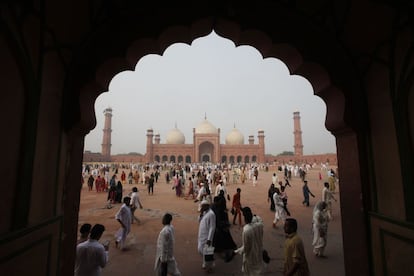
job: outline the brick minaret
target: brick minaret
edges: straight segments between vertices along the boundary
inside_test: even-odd
[[[265,144],[264,140],[265,136],[264,134],[264,130],[259,130],[258,133],[258,141],[259,145],[258,162],[260,163],[264,163],[265,159]]]
[[[154,161],[153,148],[153,141],[154,133],[152,128],[151,128],[147,130],[147,137],[146,154],[146,162],[151,163]]]
[[[109,161],[111,156],[111,134],[112,130],[111,128],[112,112],[112,108],[109,107],[104,110],[105,120],[103,132],[102,149],[102,155],[105,159],[105,160]]]
[[[303,155],[302,133],[301,129],[300,120],[300,113],[299,111],[295,111],[293,114],[294,124],[294,155],[297,156],[302,157]]]
[[[161,134],[157,133],[155,135],[154,141],[155,139],[155,144],[160,144],[160,135]]]
[[[254,143],[254,136],[253,135],[249,135],[249,137],[248,141],[249,145],[253,145]]]

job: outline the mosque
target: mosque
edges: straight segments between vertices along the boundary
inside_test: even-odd
[[[160,143],[161,139],[159,133],[155,134],[152,129],[147,129],[147,141],[145,158],[148,163],[157,162],[198,163],[202,162],[225,163],[263,163],[265,160],[265,153],[264,130],[258,130],[258,143],[255,144],[254,136],[250,134],[247,145],[244,141],[244,136],[235,126],[227,135],[225,139],[225,144],[220,144],[220,137],[221,133],[220,128],[217,128],[205,117],[203,121],[199,123],[197,127],[193,129],[193,144],[186,144],[184,135],[176,126],[167,133],[165,143]]]
[[[264,130],[258,129],[256,142],[254,135],[249,135],[246,144],[244,136],[235,126],[225,137],[225,143],[221,145],[221,130],[208,121],[206,116],[193,130],[193,144],[187,144],[183,132],[176,126],[168,132],[165,138],[165,142],[161,144],[161,138],[159,133],[155,133],[152,128],[148,129],[146,133],[147,138],[146,151],[144,155],[136,153],[111,155],[112,113],[110,106],[103,111],[105,118],[101,153],[93,153],[89,151],[84,152],[84,162],[127,162],[150,163],[158,162],[189,163],[199,163],[203,162],[222,163],[283,163],[289,162],[314,163],[328,162],[332,164],[337,164],[336,154],[325,154],[303,155],[303,150],[302,135],[299,111],[293,112],[293,121],[294,155],[276,156],[265,153],[265,139]]]

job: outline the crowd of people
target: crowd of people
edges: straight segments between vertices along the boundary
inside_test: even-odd
[[[208,272],[213,272],[215,264],[215,257],[221,256],[226,262],[230,262],[239,253],[242,257],[242,271],[244,275],[262,275],[271,259],[263,245],[264,222],[260,216],[254,213],[250,207],[242,205],[241,195],[242,190],[239,186],[231,197],[226,188],[230,175],[234,175],[232,184],[245,183],[249,178],[254,186],[258,185],[259,166],[243,167],[231,170],[220,168],[206,168],[196,171],[176,165],[166,170],[165,181],[175,192],[176,196],[185,199],[191,199],[198,204],[199,217],[197,250],[201,257],[201,267]],[[115,247],[123,251],[126,247],[126,239],[134,222],[141,224],[134,211],[143,208],[137,187],[133,186],[129,195],[123,196],[125,184],[141,184],[147,186],[148,195],[154,195],[154,186],[164,168],[156,167],[143,167],[141,172],[130,170],[127,175],[123,169],[119,180],[117,180],[117,170],[107,182],[105,176],[95,175],[90,170],[87,179],[88,190],[92,192],[94,183],[96,192],[108,191],[108,205],[111,209],[113,204],[122,203],[115,215],[115,219],[119,222],[120,228],[115,234]],[[284,184],[275,171],[272,176],[267,196],[270,211],[274,213],[273,227],[277,229],[278,223],[282,223],[286,239],[284,246],[284,275],[310,275],[302,240],[297,233],[298,223],[289,210],[287,188],[291,186],[289,181],[294,174],[287,166],[278,169],[283,173]],[[103,244],[98,242],[106,228],[102,225],[85,223],[79,228],[80,235],[77,248],[75,275],[98,275],[108,261],[108,240]],[[336,201],[334,194],[336,188],[330,179],[335,177],[335,173],[329,169],[328,176],[329,181],[324,183],[321,200],[316,203],[312,214],[313,251],[316,257],[324,257],[328,233],[328,224],[332,219],[332,201]],[[174,228],[172,224],[173,214],[166,212],[162,218],[162,228],[158,235],[154,269],[156,275],[181,275],[174,253]],[[297,172],[303,183],[303,205],[307,207],[311,204],[309,196],[315,197],[308,186],[306,178],[306,170],[302,168]],[[237,247],[230,230],[233,224],[242,227],[242,244]],[[232,204],[227,206],[228,200]]]

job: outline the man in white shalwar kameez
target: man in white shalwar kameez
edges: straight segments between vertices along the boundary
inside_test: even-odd
[[[174,256],[174,229],[171,224],[172,218],[172,214],[166,213],[162,219],[163,228],[160,232],[158,236],[157,243],[157,248],[155,261],[155,265],[154,269],[157,276],[166,275],[168,274],[176,276],[180,276],[181,274],[178,268],[177,263]]]
[[[328,218],[329,220],[333,220],[332,209],[332,200],[337,201],[330,190],[329,189],[329,184],[328,182],[324,182],[324,187],[322,191],[322,201],[324,201],[327,205],[327,210]]]
[[[242,268],[243,275],[248,275],[250,276],[263,274],[265,265],[263,259],[263,221],[259,216],[253,215],[249,207],[244,207],[242,210],[246,223],[243,227],[242,238],[243,245],[234,252],[243,255]]]
[[[275,216],[273,222],[273,228],[275,228],[277,227],[277,223],[281,220],[284,224],[285,219],[286,221],[287,214],[284,208],[284,204],[282,199],[280,195],[280,190],[277,188],[275,188],[275,193],[273,194],[273,198],[275,206]]]
[[[211,267],[206,267],[206,263],[204,259],[203,253],[204,247],[212,245],[214,235],[216,226],[216,216],[214,212],[210,207],[210,203],[206,200],[203,200],[201,203],[200,218],[198,236],[198,251],[203,257],[203,263],[202,267],[207,269],[211,271]]]
[[[129,206],[131,198],[126,196],[123,200],[123,204],[115,216],[115,219],[121,224],[121,228],[119,229],[115,235],[117,248],[119,246],[120,249],[123,250],[125,249],[125,244],[126,238],[128,234],[130,231],[132,220],[132,214]]]
[[[313,236],[314,234],[312,245],[314,246],[313,253],[318,257],[323,257],[325,248],[327,244],[327,238],[328,224],[329,220],[327,210],[327,206],[326,202],[320,201],[315,205],[313,213]]]

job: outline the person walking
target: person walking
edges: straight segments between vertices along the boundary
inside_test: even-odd
[[[115,235],[116,239],[116,247],[118,247],[118,245],[121,250],[125,250],[126,237],[130,231],[132,219],[131,211],[129,206],[130,204],[131,198],[126,196],[123,200],[123,204],[115,216],[115,219],[120,223],[121,227]]]
[[[128,175],[128,184],[132,184],[133,179],[133,175],[132,170],[131,170]]]
[[[121,176],[121,180],[122,184],[126,184],[126,175],[125,171],[122,171]]]
[[[304,205],[308,207],[309,207],[309,195],[312,195],[310,196],[315,197],[313,193],[310,190],[308,186],[308,181],[306,180],[305,179],[304,184],[302,188],[304,199],[302,203]]]
[[[76,257],[74,275],[77,276],[100,276],[102,268],[104,268],[107,263],[109,258],[108,253],[108,245],[105,246],[98,242],[102,235],[105,230],[104,226],[100,224],[97,224],[92,227],[89,239],[77,245],[76,250]]]
[[[276,172],[274,174],[273,172],[272,179],[272,184],[277,185],[279,180],[278,181],[278,176]]]
[[[275,203],[275,216],[273,222],[273,228],[277,228],[277,223],[281,220],[284,222],[287,216],[286,210],[285,210],[283,201],[281,197],[280,196],[280,192],[278,188],[275,188],[275,192],[273,196],[273,199]]]
[[[216,227],[214,236],[213,241],[213,245],[215,249],[215,253],[224,253],[225,262],[230,262],[234,256],[234,251],[237,247],[231,235],[230,228],[230,223],[228,217],[226,206],[226,199],[222,191],[219,196],[214,197],[214,202],[212,207],[211,207],[214,212],[216,216]]]
[[[135,216],[135,212],[138,208],[142,209],[143,207],[140,201],[137,187],[133,187],[132,190],[130,206],[131,210],[131,214],[132,218],[131,223],[135,222],[134,221],[134,220],[139,224],[142,222]]]
[[[116,202],[116,175],[114,174],[111,179],[109,183],[110,183],[109,188],[108,194],[108,198],[107,198],[110,203],[113,204]]]
[[[313,212],[313,240],[312,244],[314,248],[313,250],[314,254],[318,257],[324,257],[324,251],[327,244],[327,240],[328,224],[329,221],[327,211],[327,204],[323,201],[319,201],[316,205]]]
[[[269,188],[268,191],[268,196],[267,201],[270,202],[270,209],[271,211],[275,211],[275,205],[274,201],[273,196],[275,192],[275,184],[272,183]]]
[[[122,181],[118,181],[117,183],[116,190],[115,201],[116,203],[120,203],[122,202],[123,194],[123,186],[121,182]]]
[[[87,183],[88,185],[88,191],[92,191],[94,182],[95,180],[92,174],[89,176]]]
[[[211,273],[214,262],[212,261],[207,261],[205,257],[205,248],[212,246],[214,236],[216,227],[216,215],[210,207],[210,202],[204,199],[201,203],[200,217],[199,221],[198,242],[198,251],[203,257],[202,268],[208,270],[206,271]]]
[[[154,269],[157,276],[163,276],[169,274],[175,276],[180,276],[181,274],[174,256],[174,244],[175,240],[174,235],[174,228],[171,224],[172,219],[172,215],[168,213],[163,215],[162,221],[163,227],[158,236],[155,263]]]
[[[281,186],[280,193],[280,197],[282,200],[284,207],[285,213],[286,211],[287,216],[290,216],[290,212],[287,207],[288,197],[285,187],[287,186]]]
[[[233,221],[233,225],[236,225],[236,218],[238,217],[240,227],[242,225],[241,222],[241,189],[239,188],[237,188],[236,192],[233,196],[232,205]]]
[[[245,225],[243,226],[242,239],[243,245],[234,252],[243,256],[242,267],[242,271],[244,275],[260,275],[264,272],[263,249],[263,223],[262,219],[258,216],[254,215],[249,207],[242,208],[243,214],[245,221]]]
[[[322,201],[324,201],[327,205],[327,212],[329,220],[333,220],[332,209],[332,200],[337,201],[330,190],[329,189],[329,184],[328,182],[324,182],[324,187],[322,191]]]
[[[296,219],[292,218],[287,218],[284,225],[284,229],[286,236],[286,240],[284,246],[284,276],[309,276],[310,274],[307,261],[305,254],[304,247],[302,239],[298,236],[297,232],[297,228],[298,228]]]
[[[154,175],[152,172],[148,181],[148,195],[153,195],[154,184],[155,180]]]

